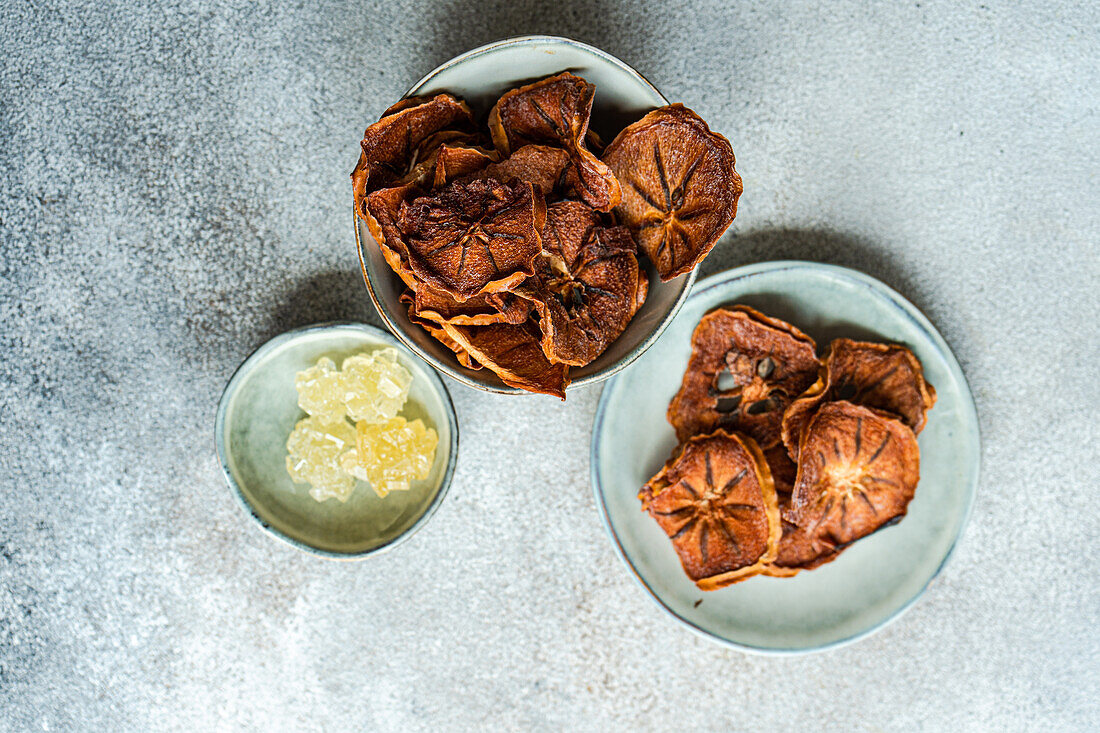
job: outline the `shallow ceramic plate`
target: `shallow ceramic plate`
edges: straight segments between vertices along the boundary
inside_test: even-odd
[[[217,452],[228,484],[247,512],[269,533],[299,548],[328,557],[345,558],[362,557],[395,545],[423,525],[442,501],[450,482],[457,457],[458,433],[453,406],[440,377],[387,333],[372,326],[352,322],[312,326],[280,334],[248,357],[229,381],[219,404],[215,427]],[[410,420],[419,418],[438,432],[439,442],[429,478],[413,482],[409,492],[392,492],[382,500],[362,481],[345,504],[333,499],[318,503],[308,495],[309,485],[293,483],[285,470],[286,441],[296,422],[305,416],[298,406],[294,375],[326,355],[339,366],[348,355],[372,352],[389,346],[398,350],[399,362],[414,375],[408,401],[400,414]]]
[[[804,262],[769,262],[732,270],[698,283],[679,315],[649,352],[605,386],[597,411],[592,445],[591,470],[596,499],[606,526],[623,560],[652,597],[673,616],[707,638],[747,650],[776,653],[817,650],[855,640],[879,628],[911,605],[944,565],[966,521],[977,485],[980,448],[976,411],[966,380],[943,338],[914,306],[876,279],[848,269]],[[670,542],[652,519],[642,511],[635,494],[664,463],[677,442],[665,416],[667,405],[679,387],[690,353],[690,335],[703,314],[719,305],[742,303],[792,323],[815,339],[820,349],[839,336],[897,342],[909,346],[923,363],[926,378],[935,386],[939,398],[920,437],[921,481],[904,520],[854,544],[832,563],[791,578],[757,577],[718,591],[702,592],[685,576]]]
[[[405,96],[426,95],[447,91],[465,99],[482,121],[502,93],[516,86],[569,69],[596,85],[591,126],[607,144],[621,129],[654,108],[669,102],[639,73],[620,60],[596,48],[564,38],[548,36],[529,36],[505,40],[475,49],[444,63],[413,86]],[[400,340],[438,369],[469,386],[496,392],[528,394],[504,384],[489,370],[470,370],[460,365],[452,352],[408,320],[407,307],[397,301],[405,286],[384,261],[365,223],[353,214],[356,236],[364,276],[370,296],[384,321]],[[644,352],[657,338],[681,306],[695,278],[695,271],[663,284],[648,263],[650,290],[645,304],[619,338],[593,363],[570,371],[573,386],[602,381],[626,366]]]

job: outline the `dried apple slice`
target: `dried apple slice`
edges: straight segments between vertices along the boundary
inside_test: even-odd
[[[936,397],[934,387],[925,381],[920,362],[908,348],[898,345],[864,342],[841,338],[832,342],[824,362],[824,368],[817,381],[807,389],[806,393],[792,403],[784,415],[782,426],[782,439],[792,457],[797,459],[801,435],[812,414],[825,402],[843,400],[889,412],[899,417],[918,434],[924,428],[927,412],[935,405]]]
[[[779,443],[782,418],[786,407],[811,384],[818,375],[819,365],[813,340],[790,324],[766,316],[745,306],[712,310],[702,318],[692,335],[692,353],[679,390],[669,405],[667,416],[681,442],[693,435],[709,432],[720,426],[744,432],[766,450]]]
[[[426,138],[443,129],[463,125],[473,126],[473,116],[468,106],[462,101],[448,94],[441,94],[433,97],[404,100],[386,112],[380,120],[366,129],[361,145],[362,151],[358,162],[351,175],[357,214],[367,219],[366,198],[369,193],[391,185],[404,176],[415,162],[413,158],[417,146]]]
[[[655,110],[625,129],[608,145],[602,157],[622,185],[622,201],[615,209],[615,214],[632,232],[640,247],[654,264],[661,278],[666,281],[690,271],[707,255],[735,217],[743,183],[735,169],[735,157],[727,138],[711,131],[705,122],[691,110],[678,103]]]
[[[505,156],[525,145],[532,144],[559,145],[570,153],[571,167],[569,177],[579,197],[598,210],[610,211],[622,200],[619,183],[609,168],[585,147],[595,88],[583,79],[567,72],[559,74],[505,93],[489,113],[489,127],[495,145]]]
[[[531,184],[518,181],[507,184],[490,180],[475,181],[455,182],[433,195],[420,197],[402,204],[397,224],[401,239],[407,251],[408,266],[415,277],[452,296],[455,300],[464,301],[478,294],[508,290],[534,273],[534,261],[542,248],[538,231],[545,222],[545,205],[542,196]]]
[[[529,321],[521,325],[499,324],[484,326],[460,326],[446,322],[440,324],[448,336],[469,353],[471,357],[495,373],[505,384],[532,392],[550,394],[565,400],[565,389],[569,382],[567,365],[549,363],[539,343],[539,332],[537,327]]]
[[[785,518],[791,527],[782,538],[772,574],[788,574],[818,566],[833,559],[851,543],[900,520],[905,514],[919,480],[919,448],[915,434],[905,423],[886,413],[844,401],[823,404],[811,418],[802,437],[797,477]]]
[[[776,493],[765,458],[752,439],[720,430],[710,435],[694,437],[684,444],[660,472],[644,486],[639,495],[644,507],[670,538],[687,575],[703,590],[715,590],[761,572],[775,557],[781,532]]]

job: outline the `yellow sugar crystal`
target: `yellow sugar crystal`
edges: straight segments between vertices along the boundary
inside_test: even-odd
[[[426,427],[420,418],[408,423],[403,417],[395,417],[380,423],[358,422],[356,430],[356,448],[343,454],[339,463],[346,473],[369,482],[379,497],[384,497],[391,491],[402,491],[410,489],[410,481],[427,478],[434,460],[439,437],[434,429]]]
[[[352,420],[376,423],[384,422],[396,416],[406,402],[412,379],[411,373],[399,363],[397,351],[392,348],[385,348],[368,355],[357,355],[349,357],[343,362],[340,377],[343,393],[343,401],[348,415]]]
[[[288,438],[286,464],[289,475],[295,482],[311,484],[310,495],[318,502],[332,497],[342,502],[347,501],[355,486],[355,479],[342,470],[339,457],[355,444],[356,434],[354,427],[341,417],[338,421],[329,421],[316,416],[311,416],[299,421]]]
[[[305,412],[331,423],[343,420],[345,415],[344,390],[339,373],[334,362],[326,357],[322,357],[314,366],[296,374],[295,384],[298,394],[298,404]]]

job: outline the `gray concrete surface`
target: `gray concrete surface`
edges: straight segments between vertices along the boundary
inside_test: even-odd
[[[10,0],[0,12],[0,730],[692,729],[1095,730],[1100,724],[1100,525],[1097,417],[1100,195],[1100,14],[1095,3],[759,3],[524,2],[255,3],[32,3]],[[972,520],[953,560],[916,608],[873,638],[834,652],[788,660],[752,657],[711,645],[670,623],[625,573],[599,525],[587,479],[587,447],[598,388],[576,391],[567,402],[489,396],[453,386],[464,437],[455,486],[441,511],[413,541],[374,562],[338,563],[310,558],[270,540],[245,520],[223,485],[212,450],[212,416],[223,383],[249,350],[286,328],[336,317],[378,322],[360,283],[348,219],[348,175],[362,128],[413,81],[450,56],[495,38],[527,32],[561,33],[594,43],[634,64],[671,98],[693,106],[734,144],[746,189],[739,218],[703,274],[763,258],[800,257],[858,267],[899,289],[931,317],[957,353],[977,397],[984,437],[984,473]]]

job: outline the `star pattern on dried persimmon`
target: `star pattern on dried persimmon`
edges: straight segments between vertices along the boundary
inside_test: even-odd
[[[741,553],[740,545],[727,525],[730,522],[741,522],[746,518],[745,512],[760,512],[762,507],[731,500],[730,494],[749,474],[749,467],[743,468],[719,488],[715,483],[710,450],[704,454],[705,469],[704,486],[701,491],[685,478],[672,485],[681,487],[687,494],[679,506],[674,506],[664,511],[652,510],[655,515],[684,519],[683,524],[668,536],[674,541],[694,530],[698,530],[698,546],[703,564],[709,562],[708,543],[711,533],[720,534],[736,552]]]
[[[698,205],[685,211],[683,207],[685,202],[685,191],[703,158],[703,154],[696,156],[685,170],[682,180],[674,188],[670,183],[663,160],[658,142],[654,142],[652,149],[655,167],[657,171],[664,202],[658,202],[645,189],[629,177],[625,182],[657,213],[648,215],[639,225],[640,230],[659,226],[663,228],[661,240],[655,253],[655,257],[660,258],[664,252],[672,247],[670,232],[686,241],[687,235],[682,226],[683,222],[704,214],[707,210],[704,205]]]
[[[895,480],[873,475],[872,466],[882,454],[891,439],[891,434],[887,433],[881,442],[868,458],[861,460],[860,455],[863,449],[863,417],[858,420],[853,440],[854,445],[852,458],[845,457],[838,440],[834,437],[832,443],[832,452],[836,462],[830,463],[824,451],[818,450],[816,454],[822,473],[813,487],[818,496],[811,509],[816,512],[821,507],[820,515],[809,529],[810,535],[814,537],[814,542],[826,545],[830,550],[835,549],[827,540],[817,535],[817,531],[831,516],[835,509],[839,509],[839,522],[842,529],[847,530],[848,503],[858,499],[869,509],[873,516],[878,516],[878,511],[870,495],[878,491],[868,484],[877,484],[896,488],[898,484]]]

